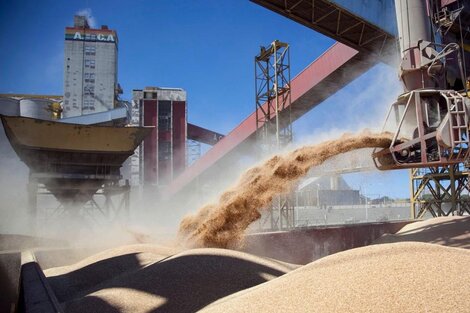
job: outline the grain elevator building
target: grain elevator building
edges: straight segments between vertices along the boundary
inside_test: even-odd
[[[92,29],[89,24],[87,18],[83,16],[74,16],[74,27],[66,27],[65,32],[64,73],[64,86],[63,117],[69,117],[105,111],[114,108],[116,92],[120,89],[117,80],[117,64],[118,42],[117,34],[114,30],[110,30],[107,26],[103,26],[99,29]]]

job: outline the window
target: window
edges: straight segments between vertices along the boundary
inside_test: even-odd
[[[85,99],[83,102],[83,110],[89,110],[94,111],[95,109],[94,103],[94,99]]]
[[[94,46],[90,46],[86,45],[85,48],[85,55],[91,56],[90,55],[94,56],[96,53],[96,47]]]
[[[171,116],[159,116],[158,119],[158,129],[162,131],[168,131],[170,130],[171,122]]]
[[[85,62],[85,67],[88,68],[94,69],[95,67],[95,60],[86,59]]]
[[[170,160],[171,156],[171,142],[160,141],[158,144],[158,149],[159,159],[162,160]]]
[[[144,92],[144,99],[157,99],[157,93],[155,92]]]
[[[162,101],[158,101],[158,129],[164,131],[169,131],[171,128],[171,101],[166,101],[160,100]]]
[[[94,96],[94,86],[92,85],[85,85],[84,88],[84,95],[89,95]]]
[[[171,101],[161,100],[159,101],[158,102],[158,112],[159,116],[167,116],[171,115]]]
[[[95,83],[95,73],[84,73],[85,83]]]

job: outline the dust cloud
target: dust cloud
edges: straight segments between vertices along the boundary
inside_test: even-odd
[[[244,232],[250,224],[261,217],[260,211],[267,207],[272,201],[275,196],[290,192],[297,181],[308,173],[310,169],[337,155],[359,149],[376,147],[381,148],[389,147],[391,140],[391,133],[374,134],[366,131],[356,135],[346,134],[337,139],[325,141],[315,145],[305,146],[288,153],[274,156],[263,163],[248,170],[241,175],[240,179],[236,185],[222,194],[217,202],[203,206],[196,214],[187,216],[180,222],[179,236],[184,245],[192,247],[204,247],[237,248],[242,245]]]
[[[0,121],[0,227],[1,233],[16,233],[20,232],[24,234],[31,234],[30,230],[25,222],[28,216],[27,207],[27,193],[28,171],[27,167],[20,161],[10,144],[4,132],[2,125]]]

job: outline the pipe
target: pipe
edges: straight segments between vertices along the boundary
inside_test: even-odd
[[[405,51],[413,47],[417,46],[419,40],[432,41],[432,34],[429,23],[427,6],[426,4],[426,0],[395,0],[395,5],[399,38],[401,57],[403,58]]]

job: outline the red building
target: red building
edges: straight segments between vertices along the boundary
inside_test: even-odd
[[[134,103],[138,103],[139,110],[138,115],[139,124],[145,126],[154,126],[155,128],[149,136],[144,141],[140,153],[140,181],[145,186],[154,186],[159,187],[167,185],[184,170],[186,161],[187,117],[186,91],[179,88],[146,87],[144,90],[133,90]]]

